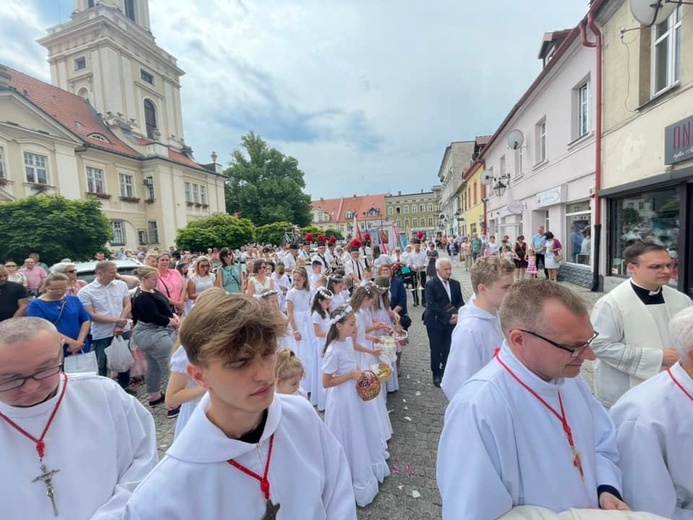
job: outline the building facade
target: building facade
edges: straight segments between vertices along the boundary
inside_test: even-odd
[[[496,236],[498,240],[507,234],[513,242],[521,234],[529,241],[540,225],[552,233],[563,243],[565,262],[561,269],[562,278],[590,287],[592,277],[591,254],[592,199],[595,179],[594,81],[596,65],[596,51],[582,44],[580,26],[572,30],[545,34],[539,55],[544,67],[540,74],[507,116],[479,156],[484,168],[480,181],[485,185],[487,234]]]
[[[678,263],[671,283],[689,294],[693,294],[693,88],[693,17],[693,6],[681,5],[664,21],[651,27],[642,26],[634,19],[627,0],[609,0],[596,3],[596,16],[603,38],[603,173],[599,191],[605,220],[602,237],[603,249],[601,271],[604,275],[604,289],[608,290],[628,276],[622,253],[631,240],[652,240],[665,246]]]
[[[465,171],[464,188],[460,195],[460,206],[462,210],[463,219],[461,223],[461,235],[470,237],[474,234],[481,235],[486,233],[486,212],[485,208],[486,200],[485,186],[481,182],[484,172],[484,164],[480,161],[475,161],[471,167]]]
[[[175,65],[175,59],[156,45],[149,29],[149,13],[147,0],[76,0],[71,21],[53,28],[39,42],[48,49],[53,86],[8,67],[0,67],[0,111],[3,115],[0,125],[0,200],[9,201],[40,193],[59,194],[71,198],[98,197],[113,228],[112,247],[167,246],[174,243],[177,230],[191,221],[225,210],[224,177],[215,156],[207,165],[198,164],[184,141],[179,79],[183,72]]]
[[[385,209],[385,194],[379,195],[367,195],[327,199],[322,198],[312,201],[312,218],[311,225],[319,228],[324,231],[328,229],[338,230],[345,237],[354,235],[354,219],[363,233],[368,232],[374,232],[381,229],[387,220]]]
[[[435,191],[421,191],[417,193],[404,194],[400,191],[395,195],[386,195],[385,200],[387,219],[395,223],[399,232],[410,239],[417,236],[420,231],[427,240],[442,232],[441,226],[445,227],[445,222],[440,218],[439,203]]]
[[[440,200],[439,202],[442,228],[438,230],[441,235],[453,236],[459,233],[459,222],[455,216],[460,214],[459,195],[464,176],[464,172],[471,164],[475,146],[475,141],[458,141],[450,143],[446,148],[438,172],[438,177],[441,183]]]

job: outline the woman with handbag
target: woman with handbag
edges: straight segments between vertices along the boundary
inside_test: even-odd
[[[178,270],[169,268],[171,257],[168,253],[161,253],[157,259],[157,264],[159,275],[157,288],[159,292],[167,298],[168,302],[171,307],[172,311],[180,315],[184,314],[186,291],[186,284],[184,278]]]
[[[27,310],[27,316],[43,318],[54,324],[63,339],[63,348],[65,372],[82,372],[97,371],[95,354],[90,351],[90,344],[88,337],[91,323],[90,316],[77,296],[67,294],[70,283],[68,276],[61,273],[52,273],[44,279],[41,296],[30,301]],[[76,359],[82,357],[82,354],[88,355],[88,359]]]
[[[132,341],[138,348],[144,352],[147,360],[147,370],[145,374],[145,381],[149,398],[149,405],[153,407],[163,403],[165,399],[160,389],[167,386],[170,370],[170,361],[173,350],[175,334],[180,325],[180,319],[173,312],[169,303],[169,299],[156,288],[160,277],[160,271],[146,266],[138,269],[136,273],[140,281],[140,289],[133,299],[132,308],[132,313],[135,324],[132,336]]]
[[[562,250],[562,245],[558,239],[554,237],[553,233],[547,231],[544,235],[546,238],[545,246],[546,250],[545,257],[545,267],[548,273],[548,279],[557,282],[558,271],[560,267],[560,263],[563,259]]]

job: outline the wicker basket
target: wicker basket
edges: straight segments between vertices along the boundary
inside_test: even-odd
[[[390,378],[392,374],[392,370],[389,363],[382,362],[380,363],[371,365],[371,369],[378,377],[381,383],[387,382]]]
[[[362,376],[356,383],[356,389],[359,396],[363,401],[369,401],[375,398],[379,395],[381,388],[380,381],[377,376],[373,371],[368,370],[363,372]]]

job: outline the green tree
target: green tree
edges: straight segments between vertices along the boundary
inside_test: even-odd
[[[257,243],[278,245],[283,244],[286,231],[292,229],[292,224],[288,222],[276,222],[271,224],[267,224],[256,228],[255,233]]]
[[[316,241],[318,236],[318,235],[325,234],[321,229],[316,226],[312,226],[311,225],[303,227],[300,230],[302,237],[305,237],[306,234],[311,233],[314,235],[314,241]]]
[[[262,138],[251,132],[242,137],[242,147],[245,151],[237,150],[233,152],[230,167],[224,172],[227,177],[226,190],[226,202],[227,212],[249,219],[257,226],[286,221],[295,223],[300,226],[308,225],[311,219],[311,197],[301,191],[305,188],[304,173],[298,168],[298,162],[295,158],[286,156],[274,148],[270,148]]]
[[[21,262],[31,252],[39,253],[42,261],[49,265],[58,262],[63,258],[68,257],[74,261],[90,259],[97,251],[103,250],[112,235],[111,224],[101,210],[101,204],[97,199],[79,200],[71,200],[61,196],[50,196],[38,195],[0,205],[0,253],[3,259],[11,257]]]
[[[178,230],[176,238],[176,245],[181,249],[199,252],[204,251],[208,248],[220,248],[224,247],[237,248],[249,243],[253,240],[254,230],[253,224],[247,219],[239,218],[223,213],[216,213],[207,218],[191,222],[184,228]]]
[[[335,236],[337,240],[343,240],[344,238],[341,232],[337,230],[332,228],[328,228],[323,233],[326,237],[328,239],[333,236]]]

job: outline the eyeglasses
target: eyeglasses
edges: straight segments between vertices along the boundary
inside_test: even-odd
[[[77,272],[77,270],[76,269],[72,269],[70,270],[66,270],[63,272],[68,273],[72,274]]]
[[[44,369],[41,370],[31,375],[25,377],[21,377],[7,381],[0,382],[0,392],[4,392],[16,389],[21,387],[25,384],[27,380],[32,379],[36,381],[44,380],[58,374],[63,368],[62,362],[60,365]]]
[[[546,342],[559,349],[569,352],[573,358],[579,357],[591,344],[596,338],[599,334],[596,330],[593,335],[593,336],[582,345],[575,347],[568,347],[555,342],[549,339],[534,332],[522,329],[515,329],[528,334],[529,334],[538,338]]]

